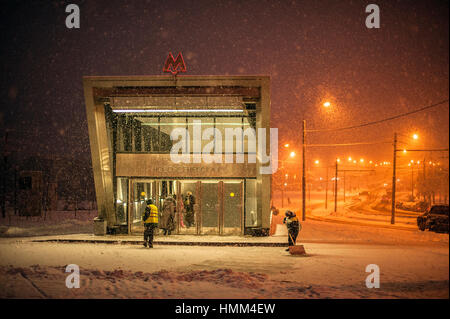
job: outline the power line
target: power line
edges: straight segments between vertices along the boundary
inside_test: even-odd
[[[437,106],[447,102],[450,100],[446,99],[437,103],[423,107],[419,109],[401,114],[391,117],[380,120],[375,121],[362,124],[353,126],[339,128],[333,129],[317,129],[305,130],[308,132],[323,132],[338,131],[351,129],[363,127],[380,123],[392,120],[406,116],[426,110]]]
[[[440,149],[407,149],[403,150],[397,149],[394,151],[401,152],[399,151],[414,152],[447,152],[450,150],[447,148],[442,148]]]
[[[306,147],[315,147],[340,146],[346,146],[361,145],[365,145],[382,144],[386,144],[393,143],[390,141],[378,141],[376,142],[359,142],[351,143],[333,144],[306,144]]]

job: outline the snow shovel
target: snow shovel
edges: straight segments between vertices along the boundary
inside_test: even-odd
[[[289,246],[289,253],[292,255],[302,255],[306,254],[306,252],[303,245],[296,245],[296,244],[292,246]],[[292,237],[290,233],[288,232],[289,235],[293,243],[295,242]]]

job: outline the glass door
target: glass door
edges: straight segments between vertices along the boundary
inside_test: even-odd
[[[176,197],[180,196],[178,202],[180,210],[177,209],[177,213],[180,212],[177,217],[178,227],[178,234],[199,234],[199,226],[198,222],[200,218],[200,209],[199,203],[201,198],[199,188],[199,184],[197,181],[187,180],[178,181],[179,185],[180,183],[179,192]]]
[[[229,235],[243,235],[243,208],[244,204],[243,187],[244,189],[243,181],[238,180],[234,181],[224,181],[223,184],[223,228],[220,234]]]
[[[220,209],[219,198],[219,180],[202,180],[201,183],[201,200],[200,204],[201,218],[201,234],[210,235],[215,234],[219,234],[219,213]]]
[[[142,216],[145,211],[146,203],[147,199],[152,199],[154,203],[158,206],[159,198],[159,194],[157,190],[159,186],[159,182],[154,180],[131,179],[130,182],[128,220],[129,234],[142,233],[144,229],[142,222]]]

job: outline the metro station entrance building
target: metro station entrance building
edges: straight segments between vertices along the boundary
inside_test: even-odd
[[[171,159],[170,152],[176,141],[170,138],[174,128],[184,128],[186,132],[186,142],[191,144],[187,148],[192,157],[200,156],[192,146],[194,121],[200,120],[202,129],[216,128],[225,144],[225,128],[254,128],[266,128],[266,154],[270,154],[270,78],[266,76],[142,76],[111,77],[89,76],[83,78],[94,177],[99,218],[105,222],[108,233],[135,233],[143,231],[141,217],[147,199],[153,199],[161,212],[165,197],[172,196],[176,199],[175,234],[222,235],[268,234],[270,219],[271,174],[260,174],[261,159],[256,155],[256,163],[247,160],[250,154],[246,137],[241,144],[234,143],[233,154],[244,153],[244,163],[206,163],[202,160],[185,163],[176,163]],[[194,197],[194,223],[188,227],[182,204],[189,191]],[[200,139],[202,149],[210,140]],[[221,144],[214,140],[214,151]],[[221,156],[225,156],[225,151],[221,151]]]

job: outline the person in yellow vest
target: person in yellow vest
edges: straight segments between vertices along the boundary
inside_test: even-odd
[[[147,205],[143,214],[142,217],[145,229],[144,230],[144,247],[154,248],[153,247],[153,235],[154,231],[158,226],[158,210],[157,206],[154,205],[153,200],[150,199],[146,201]]]

